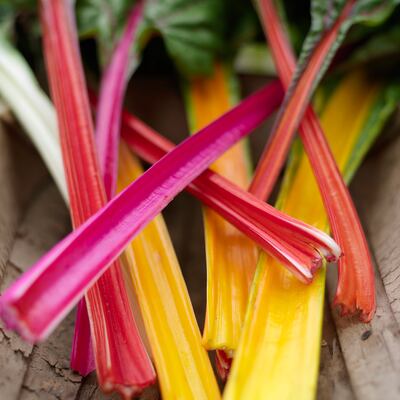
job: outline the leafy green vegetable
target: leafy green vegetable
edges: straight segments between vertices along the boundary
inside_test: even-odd
[[[169,54],[183,74],[192,76],[193,75],[207,74],[212,73],[215,56],[223,50],[223,28],[224,10],[222,1],[208,0],[148,0],[139,38],[140,48],[144,47],[151,36],[161,35]]]

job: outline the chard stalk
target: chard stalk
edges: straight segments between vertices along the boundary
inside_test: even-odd
[[[132,45],[138,25],[142,19],[144,2],[138,1],[130,13],[123,33],[114,50],[109,64],[103,74],[100,87],[99,103],[96,121],[95,135],[99,160],[99,167],[102,174],[106,196],[108,200],[114,196],[116,187],[121,114],[124,95],[129,77],[129,57]],[[71,357],[71,367],[85,377],[94,367],[93,362],[92,345],[90,339],[89,324],[86,305],[82,299],[78,306]]]
[[[299,128],[300,136],[314,172],[328,215],[333,236],[340,246],[344,254],[338,261],[339,274],[337,291],[335,301],[341,308],[343,315],[358,313],[362,321],[367,322],[372,318],[376,307],[374,276],[374,270],[368,244],[350,194],[336,164],[334,157],[313,109],[309,106],[306,110]],[[294,55],[285,34],[272,0],[259,0],[258,5],[264,29],[268,39],[278,72],[284,86],[288,88],[296,66]],[[265,189],[275,178],[266,175],[271,167],[264,167],[273,163],[276,156],[272,154],[275,145],[281,147],[281,141],[290,140],[290,130],[280,130],[280,124],[274,133],[274,137],[267,148],[253,183],[253,187],[263,188],[264,193],[254,192],[266,197]],[[340,20],[345,18],[348,6],[346,6],[337,22],[319,44],[303,75],[309,77],[311,85],[314,70],[318,72],[319,60],[324,57],[324,48],[328,49],[340,25]],[[289,118],[296,118],[287,107],[284,114]],[[301,102],[293,93],[292,102],[298,101],[298,107]],[[309,90],[303,86],[303,96]]]
[[[313,51],[312,56],[304,70],[295,85],[289,97],[284,103],[283,107],[273,128],[270,137],[258,164],[251,184],[249,190],[258,197],[265,200],[269,197],[288,153],[293,136],[301,121],[308,105],[315,83],[315,79],[325,62],[325,58],[330,52],[332,46],[335,42],[338,33],[352,11],[352,5],[353,1],[348,1],[343,8],[341,13],[332,26],[325,34]],[[272,0],[265,0],[265,4],[272,5]]]
[[[144,0],[140,0],[136,2],[129,16],[123,33],[113,52],[112,57],[102,76],[98,108],[96,115],[96,128],[95,132],[101,172],[102,172],[106,194],[108,198],[112,198],[115,193],[117,176],[119,143],[121,116],[124,95],[129,77],[129,62],[137,63],[137,55],[130,61],[130,54],[132,45],[139,25],[143,17]]]
[[[68,192],[66,184],[61,152],[57,131],[57,122],[55,113],[50,101],[37,82],[28,64],[19,52],[0,34],[0,94],[6,102],[38,150],[63,197],[66,203],[68,203]]]
[[[325,284],[325,267],[316,274],[312,285],[302,285],[282,268],[268,254],[262,253],[258,264],[239,345],[237,349],[224,395],[224,400],[239,400],[244,398],[277,400],[294,398],[304,400],[315,398],[318,377]],[[362,144],[370,135],[370,130],[376,129],[368,120],[372,110],[379,101],[381,88],[359,72],[354,72],[340,83],[330,99],[321,117],[321,123],[339,167],[343,173],[347,175],[350,160],[360,152],[366,154]],[[328,231],[328,221],[319,190],[306,154],[297,150],[287,169],[278,202],[281,210]]]
[[[203,336],[203,343],[207,349],[212,350],[231,352],[237,347],[248,299],[248,292],[254,273],[258,255],[257,246],[242,233],[227,222],[212,209],[204,206],[203,211],[205,244],[207,265],[207,292],[206,315]],[[192,79],[186,83],[186,91],[185,95],[191,131],[196,131],[231,108],[238,99],[237,84],[229,67],[216,63],[213,75],[209,77]],[[250,163],[248,149],[246,143],[242,141],[235,145],[211,165],[211,169],[245,189],[250,182]],[[229,357],[226,352],[225,357]]]
[[[51,92],[57,112],[62,150],[70,199],[72,221],[75,229],[80,226],[106,203],[106,195],[99,171],[95,148],[92,122],[74,22],[72,3],[60,0],[41,0],[40,5],[40,13],[43,30],[43,45]],[[130,309],[119,262],[116,261],[96,283],[92,281],[86,281],[86,304],[91,327],[94,355],[99,383],[105,392],[116,390],[126,397],[141,392],[143,388],[155,382],[155,373],[140,337]],[[43,312],[44,302],[52,302],[49,286],[52,286],[54,275],[50,274],[46,279],[33,286],[34,291],[42,288],[44,296],[37,304],[36,312]],[[47,326],[39,337],[44,336],[67,311],[62,304],[55,302],[56,306],[55,312],[56,318]],[[36,340],[32,330],[23,328],[28,339]],[[71,287],[63,287],[67,293]],[[41,322],[39,317],[35,324]]]
[[[162,216],[158,214],[131,243],[126,249],[123,256],[130,280],[134,286],[153,356],[163,399],[168,400],[178,399],[197,400],[219,399],[220,395],[217,383],[206,351],[202,345],[200,333],[189,296],[174,249]],[[120,147],[118,185],[118,191],[122,190],[143,173],[139,163],[133,156],[127,146],[122,143]]]

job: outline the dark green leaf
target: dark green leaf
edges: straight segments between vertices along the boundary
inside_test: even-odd
[[[82,38],[93,37],[97,40],[100,61],[102,65],[106,64],[111,54],[115,44],[119,37],[123,29],[128,14],[135,2],[134,0],[78,0],[76,3],[76,14],[79,33]]]
[[[31,11],[35,9],[36,5],[35,0],[2,0],[0,3],[0,34],[4,36],[9,37],[14,33],[13,31],[15,20],[18,14],[25,11]]]
[[[14,21],[15,17],[15,11],[12,6],[11,6],[7,4],[3,5],[4,4],[0,5],[0,35],[3,37],[8,37],[12,34]]]
[[[351,54],[346,60],[341,67],[343,69],[361,65],[370,67],[374,69],[377,67],[380,69],[384,68],[387,70],[394,68],[398,69],[398,63],[400,56],[400,26],[396,25],[384,32],[377,33],[371,37],[363,44],[355,48]]]
[[[189,76],[208,74],[212,72],[214,61],[216,57],[231,55],[239,48],[242,43],[254,38],[260,30],[256,16],[250,2],[246,0],[146,0],[143,21],[139,29],[138,39],[136,43],[136,50],[141,52],[153,36],[160,36],[163,40],[168,53],[182,73]],[[127,14],[134,4],[134,0],[77,0],[76,10],[79,31],[82,38],[91,37],[96,39],[98,45],[101,64],[105,65],[120,34],[125,23]]]
[[[145,10],[144,20],[139,37],[139,41],[142,48],[146,45],[149,38],[154,35],[161,35],[164,41],[166,49],[180,70],[187,75],[195,75],[212,73],[215,56],[224,49],[222,37],[224,28],[223,2],[215,0],[149,0]]]
[[[350,182],[362,161],[382,130],[389,118],[398,106],[400,99],[400,85],[398,81],[384,86],[379,96],[373,106],[366,121],[365,122],[358,140],[354,147],[352,154],[346,166],[344,176],[345,181],[348,183]]]
[[[350,11],[337,32],[336,39],[325,57],[324,63],[314,81],[314,90],[330,64],[334,55],[344,39],[351,26],[356,23],[361,23],[371,25],[380,24],[392,13],[394,9],[400,2],[399,0],[312,0],[311,5],[311,12],[312,20],[311,27],[303,46],[299,59],[296,77],[298,77],[307,64],[316,46],[323,37],[332,27],[347,4],[353,3]]]

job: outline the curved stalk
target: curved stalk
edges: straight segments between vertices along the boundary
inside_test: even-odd
[[[300,136],[314,172],[328,215],[333,236],[340,246],[344,254],[338,261],[339,274],[337,291],[335,301],[341,308],[343,315],[359,313],[361,321],[367,322],[372,318],[376,307],[374,276],[374,270],[368,244],[350,194],[336,164],[334,157],[317,118],[312,108],[308,107],[299,128]],[[259,0],[259,6],[264,28],[268,38],[278,72],[285,87],[288,88],[295,69],[295,59],[285,35],[272,0]],[[315,60],[320,51],[321,42],[310,61],[309,66],[319,65]],[[329,35],[335,35],[335,26],[339,24],[340,18],[330,31]],[[271,159],[266,152],[262,162]],[[284,136],[276,130],[276,138]],[[328,37],[324,37],[323,41],[328,41]],[[346,6],[342,14],[346,12]],[[256,179],[253,185],[257,185]]]

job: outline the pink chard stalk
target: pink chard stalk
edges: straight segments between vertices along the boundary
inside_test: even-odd
[[[135,55],[134,60],[130,60],[130,53],[138,27],[143,17],[144,1],[137,1],[129,16],[125,29],[113,53],[111,60],[104,73],[101,82],[98,109],[96,115],[96,129],[95,133],[100,163],[100,168],[102,173],[107,197],[112,199],[116,190],[116,185],[118,165],[118,154],[121,120],[121,114],[124,96],[129,76],[129,62],[137,63],[137,56]]]

